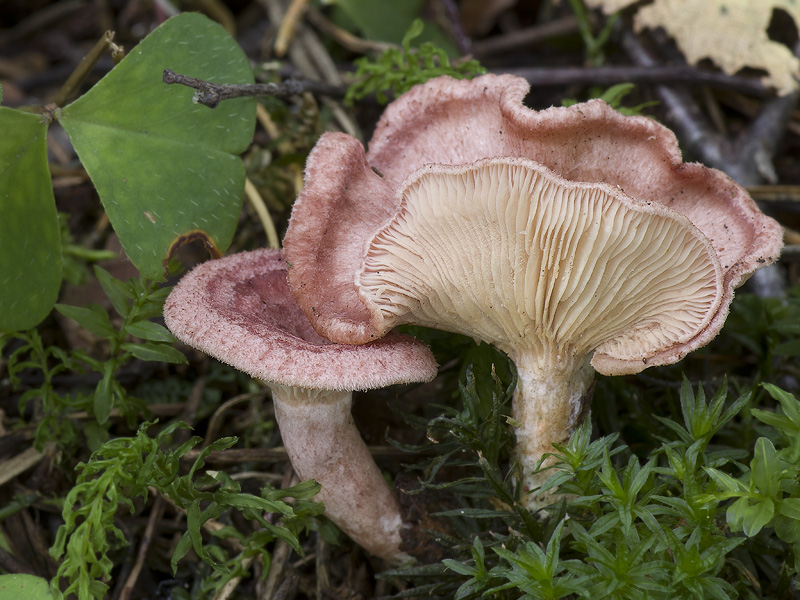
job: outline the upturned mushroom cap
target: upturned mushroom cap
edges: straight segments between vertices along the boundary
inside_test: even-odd
[[[428,381],[436,375],[436,363],[427,347],[410,336],[392,335],[365,346],[350,346],[331,343],[317,334],[295,302],[286,283],[286,264],[280,251],[264,249],[236,254],[201,264],[181,279],[165,303],[164,314],[166,325],[182,341],[261,380],[284,386],[310,389],[347,391],[373,389],[395,384]]]
[[[384,333],[403,321],[463,333],[494,344],[514,358],[525,352],[556,363],[584,357],[596,349],[592,365],[605,374],[633,373],[651,365],[676,361],[705,329],[719,308],[722,296],[721,268],[709,241],[685,217],[659,204],[638,202],[609,185],[568,182],[535,162],[504,157],[461,166],[428,165],[415,173],[401,189],[401,207],[372,240],[355,284],[367,307],[371,309],[376,330]]]
[[[643,207],[638,212],[669,215],[668,222],[691,222],[714,258],[717,296],[704,304],[705,317],[693,320],[693,334],[674,332],[639,356],[620,346],[614,351],[611,339],[597,340],[601,346],[594,364],[603,373],[634,372],[652,364],[672,363],[714,337],[724,322],[734,291],[755,269],[775,261],[782,245],[779,224],[761,213],[746,191],[723,173],[700,165],[683,163],[673,132],[648,118],[623,116],[599,100],[568,107],[534,111],[521,104],[529,85],[517,77],[488,75],[466,82],[443,77],[418,86],[388,106],[377,127],[367,155],[358,142],[342,133],[324,135],[308,160],[305,189],[296,203],[284,244],[290,265],[288,280],[296,298],[318,332],[335,341],[361,344],[384,335],[398,320],[394,310],[375,309],[356,280],[387,221],[386,214],[399,221],[402,198],[421,179],[443,180],[432,172],[445,173],[447,165],[459,170],[486,173],[486,161],[523,159],[531,170],[541,173],[534,162],[552,171],[551,181],[602,184],[598,189],[616,188],[617,204]],[[652,327],[649,316],[633,326],[642,333]],[[501,295],[491,304],[507,306],[514,299]],[[484,264],[472,279],[492,277]],[[540,201],[536,194],[520,192],[532,205]],[[466,259],[463,269],[475,269],[476,258]],[[523,331],[525,335],[537,330],[533,320]],[[429,230],[436,243],[441,236],[434,226]],[[481,236],[474,227],[460,234]],[[641,263],[639,269],[658,269],[656,261],[649,267]],[[565,311],[565,307],[549,304],[549,310]],[[570,231],[576,226],[565,223],[559,227]],[[509,204],[497,212],[517,210]],[[352,234],[342,243],[342,231]],[[594,305],[587,301],[582,308],[591,310]],[[515,268],[513,260],[502,268]],[[428,274],[417,275],[423,282]]]

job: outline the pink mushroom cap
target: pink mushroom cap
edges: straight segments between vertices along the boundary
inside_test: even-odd
[[[776,261],[782,246],[782,231],[777,222],[763,214],[745,190],[723,172],[693,163],[684,163],[675,136],[669,129],[647,117],[622,115],[600,100],[536,111],[522,104],[530,86],[524,79],[508,75],[486,75],[467,81],[441,77],[415,87],[387,107],[365,152],[359,141],[343,133],[324,134],[307,161],[305,188],[295,204],[283,246],[290,266],[287,279],[299,304],[319,334],[340,343],[365,343],[385,335],[395,322],[386,320],[363,296],[357,280],[377,235],[393,220],[403,219],[403,193],[426,172],[445,172],[452,167],[468,169],[492,159],[527,160],[543,166],[563,181],[584,184],[601,184],[618,190],[634,204],[656,205],[687,220],[706,238],[718,264],[721,295],[701,330],[692,338],[649,355],[653,360],[635,362],[597,356],[595,365],[602,373],[634,372],[651,365],[672,363],[714,338],[724,323],[735,290],[756,269]]]
[[[395,384],[432,380],[436,373],[436,362],[426,345],[410,336],[394,334],[363,346],[333,344],[317,334],[295,302],[286,282],[286,264],[279,250],[262,249],[233,255],[203,263],[184,276],[168,297],[164,309],[165,323],[178,339],[258,379],[283,386],[336,391],[347,391],[373,389]]]

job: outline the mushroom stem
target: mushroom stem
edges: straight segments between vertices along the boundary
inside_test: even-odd
[[[313,479],[321,485],[321,490],[315,499],[325,504],[325,514],[355,541],[372,554],[398,564],[410,559],[409,555],[400,550],[401,538],[400,531],[404,527],[399,503],[376,465],[351,416],[352,393],[291,388],[274,384],[268,384],[272,391],[276,417],[286,450],[293,466],[299,477],[304,480]]]
[[[528,352],[517,352],[512,356],[518,372],[518,381],[512,401],[512,415],[515,421],[516,453],[522,473],[522,482],[526,495],[523,501],[530,510],[538,510],[556,500],[559,495],[553,490],[538,495],[535,490],[543,484],[553,471],[542,469],[555,462],[551,456],[538,466],[544,455],[555,451],[552,444],[566,441],[582,420],[591,397],[594,383],[594,370],[590,364],[589,357],[568,357],[555,354],[547,358],[538,353]]]

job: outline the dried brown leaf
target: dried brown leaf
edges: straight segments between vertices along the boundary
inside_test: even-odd
[[[765,84],[775,88],[780,95],[788,94],[797,88],[800,75],[800,62],[787,47],[768,38],[767,29],[775,9],[784,10],[800,27],[800,3],[794,0],[664,0],[655,0],[651,4],[641,7],[635,17],[636,30],[661,27],[673,37],[688,61],[693,64],[708,58],[728,74],[733,74],[746,67],[761,69],[767,73],[763,80]],[[608,14],[635,4],[635,0],[586,0],[586,4],[593,8],[601,8]]]

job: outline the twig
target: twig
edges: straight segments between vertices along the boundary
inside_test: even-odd
[[[155,497],[161,498],[168,504],[179,514],[181,518],[186,518],[187,510],[181,507],[171,498],[167,495],[163,494],[153,486],[148,486],[148,490]],[[212,535],[226,527],[226,525],[215,519],[208,519],[202,524],[202,529]],[[236,552],[241,553],[244,548],[238,539],[227,537],[219,540]]]
[[[296,596],[300,581],[300,575],[293,571],[290,571],[280,585],[270,600],[293,600]]]
[[[329,548],[322,535],[317,535],[316,542],[316,554],[315,560],[316,572],[316,600],[324,600],[330,596],[330,590],[331,586],[330,582],[329,563]]]
[[[0,487],[20,474],[37,464],[42,458],[45,455],[32,447],[30,447],[12,458],[4,461],[0,467]],[[52,452],[55,447],[55,442],[47,442],[47,451]]]
[[[740,172],[730,174],[744,185],[755,185],[765,180],[769,183],[776,183],[778,179],[773,167],[773,159],[777,145],[786,129],[787,124],[797,103],[800,94],[796,91],[790,94],[769,99],[765,101],[757,117],[732,145],[736,150]]]
[[[681,139],[686,149],[700,158],[703,162],[726,171],[730,165],[724,149],[724,139],[709,124],[692,98],[685,90],[673,88],[665,85],[657,85],[656,90],[668,114],[668,118],[681,135]],[[649,53],[630,30],[624,29],[622,33],[622,45],[634,62],[643,67],[651,69],[659,66],[656,59]]]
[[[313,80],[322,80],[329,84],[337,87],[342,85],[341,77],[334,62],[325,48],[313,31],[298,23],[297,38],[297,43],[292,44],[288,50],[290,61],[302,73],[304,77]],[[330,108],[339,127],[344,131],[360,138],[358,127],[354,120],[336,103],[327,98],[321,100]],[[286,11],[284,0],[261,0],[272,22],[277,23],[283,21]]]
[[[212,451],[205,458],[206,465],[222,467],[244,463],[259,462],[271,463],[284,461],[288,461],[288,456],[284,447],[279,446],[271,448],[232,448],[222,451]],[[370,453],[376,460],[407,460],[410,456],[408,452],[389,446],[369,446]],[[202,450],[196,448],[189,451],[180,458],[184,461],[194,461]],[[423,450],[414,453],[414,456],[423,456],[433,454],[438,450],[433,447],[428,447]]]
[[[450,30],[453,38],[459,50],[462,55],[470,55],[472,52],[472,43],[470,38],[466,33],[463,27],[458,7],[454,0],[440,0],[444,8]]]
[[[107,51],[110,50],[114,59],[115,64],[121,60],[121,56],[123,52],[122,48],[113,42],[115,33],[111,31],[106,31],[101,38],[89,52],[81,61],[57,93],[53,101],[56,106],[63,107],[73,96],[81,84],[91,72],[94,66],[102,55]]]
[[[271,566],[263,587],[262,593],[259,595],[263,598],[270,599],[274,597],[275,591],[279,584],[291,549],[289,545],[283,540],[277,540],[273,548]]]
[[[242,580],[242,576],[236,576],[227,581],[213,596],[213,600],[227,600],[234,592]],[[241,566],[242,570],[248,569],[256,557],[255,555],[246,558],[242,561]]]
[[[197,90],[193,101],[215,109],[221,101],[234,98],[249,96],[275,96],[281,98],[287,98],[302,93],[305,89],[300,81],[290,79],[278,84],[274,83],[258,84],[243,84],[239,85],[227,84],[216,84],[199,79],[176,73],[169,69],[165,69],[162,78],[163,82],[169,84],[179,84]]]
[[[759,202],[778,203],[800,203],[800,185],[757,185],[753,186],[748,186],[747,190],[754,199]]]
[[[217,439],[218,432],[222,426],[222,421],[228,409],[238,404],[249,402],[260,397],[266,397],[268,390],[264,389],[254,393],[247,393],[238,395],[228,400],[216,409],[210,419],[201,449]]]
[[[65,0],[67,1],[53,3],[35,11],[18,23],[11,29],[0,31],[0,46],[9,45],[48,27],[65,21],[67,17],[80,10],[90,3],[86,0]]]
[[[35,569],[21,561],[10,552],[0,546],[0,567],[7,573],[37,575]]]
[[[730,89],[761,97],[770,96],[771,92],[757,79],[739,76],[730,76],[723,73],[715,72],[684,66],[672,66],[652,64],[647,66],[613,66],[589,68],[574,67],[554,68],[529,68],[507,69],[504,72],[524,77],[534,86],[557,86],[578,84],[591,85],[610,85],[623,82],[639,84],[659,84],[674,83],[700,85]]]
[[[724,171],[743,185],[756,185],[764,179],[774,180],[772,156],[800,95],[796,92],[787,96],[769,98],[764,102],[758,115],[750,125],[733,143],[712,129],[691,96],[683,90],[671,88],[660,84],[656,89],[669,112],[669,116],[681,134],[682,141],[706,163]],[[649,54],[632,32],[625,30],[622,35],[623,45],[635,62],[649,70],[654,71],[659,68],[656,59]],[[703,82],[711,85],[711,80]]]
[[[472,43],[472,54],[479,58],[483,58],[504,52],[535,45],[553,38],[576,33],[579,31],[577,17],[570,16],[540,25],[509,32]]]
[[[344,29],[336,25],[318,10],[313,7],[307,7],[306,16],[309,22],[317,29],[321,32],[329,36],[346,49],[356,53],[365,54],[369,52],[381,53],[389,49],[400,47],[398,45],[385,42],[368,40],[360,38],[356,36]]]
[[[285,54],[294,36],[298,23],[302,16],[305,9],[310,0],[292,0],[287,10],[284,18],[281,22],[274,46],[274,52],[277,57],[283,57]]]
[[[150,546],[152,542],[155,528],[163,516],[164,508],[164,502],[162,496],[158,495],[155,498],[147,524],[141,540],[137,555],[136,561],[120,593],[119,600],[128,600],[135,587],[145,559]]]
[[[790,245],[784,247],[782,251],[780,260],[784,263],[795,263],[800,262],[800,245]]]

